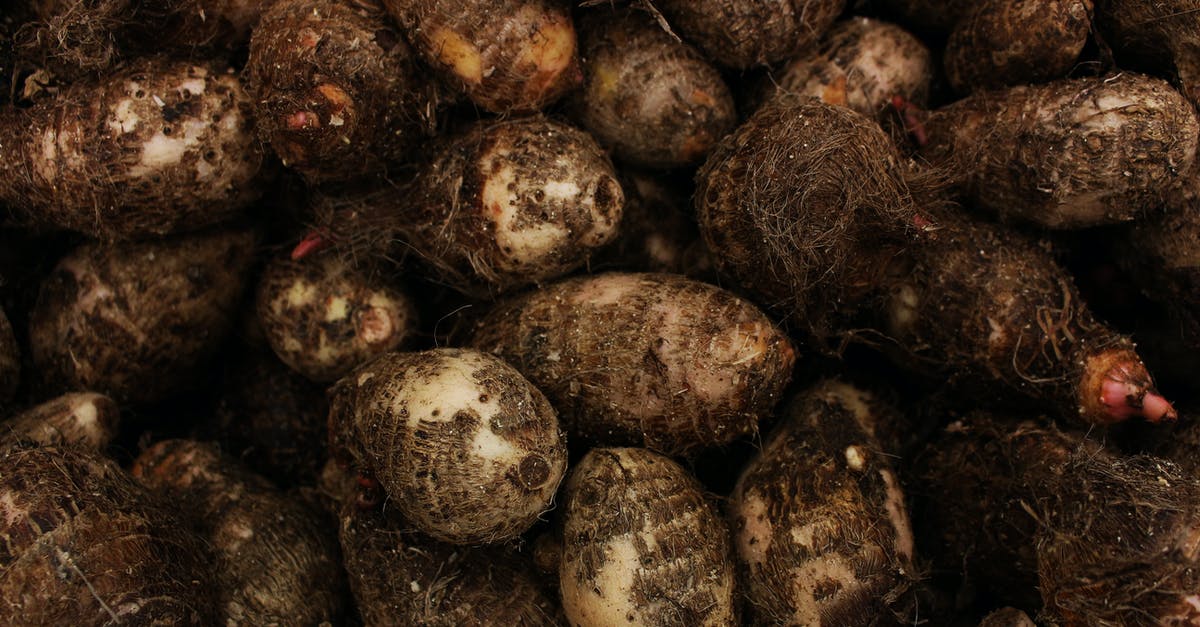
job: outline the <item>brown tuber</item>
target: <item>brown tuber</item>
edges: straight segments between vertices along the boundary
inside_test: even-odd
[[[742,581],[753,624],[824,625],[868,625],[904,622],[911,605],[906,593],[916,579],[913,564],[914,538],[904,494],[875,433],[877,423],[892,420],[886,415],[895,411],[858,388],[836,381],[825,381],[799,394],[788,408],[782,422],[766,440],[760,454],[745,468],[731,497],[729,507]]]
[[[686,470],[667,457],[639,448],[597,448],[589,452],[574,468],[565,488],[561,519],[562,549],[559,578],[563,609],[572,625],[662,625],[731,626],[738,624],[738,605],[735,595],[735,574],[728,529],[714,504],[707,499],[700,485]]]
[[[815,44],[845,8],[847,0],[754,0],[750,2],[738,2],[727,0],[656,0],[653,5],[662,12],[682,37],[697,46],[716,64],[735,69],[745,69],[782,61]]]
[[[666,169],[697,164],[718,140],[733,129],[736,119],[732,95],[718,72],[694,48],[674,39],[646,14],[628,8],[618,12],[600,6],[581,19],[584,85],[571,101],[576,118],[603,144],[611,147],[616,158],[642,167]]]
[[[427,63],[438,71],[443,79],[465,94],[477,105],[488,111],[499,113],[536,111],[552,103],[579,84],[579,73],[576,34],[567,2],[560,0],[382,0],[394,18],[405,28],[414,48]]]
[[[216,555],[214,580],[220,624],[266,625],[271,624],[315,625],[339,619],[341,612],[343,585],[336,540],[321,515],[273,489],[268,482],[220,454],[215,446],[186,440],[168,440],[157,444],[142,452],[133,464],[132,474],[148,487],[180,504],[179,509],[193,519]]]
[[[114,463],[76,448],[14,448],[0,452],[0,569],[0,614],[11,625],[211,625],[212,606],[208,557],[199,539],[188,533],[178,519]]]
[[[453,546],[440,543],[406,530],[403,521],[385,511],[364,510],[352,504],[341,510],[340,538],[349,580],[365,627],[458,627],[462,625],[518,625],[522,627],[547,627],[563,625],[557,604],[543,590],[527,559],[502,548]]]
[[[262,330],[271,347],[284,363],[311,380],[324,383],[333,382],[370,358],[396,349],[413,334],[416,327],[416,313],[413,303],[404,293],[369,268],[356,267],[338,255],[327,254],[306,257],[299,260],[275,259],[268,263],[258,286],[256,308]]]
[[[1107,44],[1114,47],[1124,62],[1124,54],[1138,61],[1173,68],[1182,92],[1195,104],[1200,104],[1200,7],[1200,3],[1195,0],[1095,0],[1095,20],[1097,29]]]
[[[931,113],[923,124],[928,141],[921,153],[935,166],[946,169],[965,197],[980,208],[996,213],[1002,218],[1055,229],[1080,228],[1129,220],[1162,203],[1167,188],[1179,181],[1195,161],[1200,124],[1190,103],[1164,81],[1129,72],[1112,76],[1062,80],[1039,86],[1020,86],[1001,91],[978,93]]]
[[[99,453],[104,451],[117,434],[120,418],[120,410],[114,401],[104,395],[88,392],[66,394],[26,410],[0,423],[0,448],[20,443],[49,447],[77,447]]]
[[[137,61],[104,78],[73,83],[56,97],[30,108],[0,111],[0,151],[8,155],[0,164],[0,201],[8,204],[19,219],[34,226],[64,228],[107,239],[164,234],[198,229],[236,216],[260,195],[259,180],[265,157],[255,139],[251,119],[251,100],[232,71],[217,66],[153,58]]]
[[[757,431],[758,421],[770,413],[790,378],[796,353],[787,337],[760,311],[750,303],[720,288],[674,275],[613,273],[569,279],[501,303],[478,322],[471,345],[505,359],[545,392],[559,411],[570,438],[592,443],[642,445],[673,454],[722,445]]]
[[[270,144],[285,164],[298,170],[310,181],[340,181],[368,175],[399,159],[414,144],[419,117],[432,115],[420,100],[424,89],[411,50],[375,1],[347,2],[340,0],[280,0],[269,7],[254,31],[246,71],[250,93],[254,94],[259,137]]]
[[[549,506],[566,469],[566,444],[553,409],[542,393],[510,366],[491,355],[465,349],[436,349],[422,352],[385,354],[349,374],[331,388],[330,435],[335,454],[350,461],[356,470],[379,483],[392,506],[416,529],[438,540],[454,544],[504,543],[527,530]]]
[[[68,254],[42,284],[30,321],[31,358],[48,384],[57,389],[89,389],[108,394],[121,403],[148,403],[161,400],[179,391],[191,388],[233,323],[234,310],[242,295],[256,239],[249,231],[224,230],[112,247],[87,243]]]

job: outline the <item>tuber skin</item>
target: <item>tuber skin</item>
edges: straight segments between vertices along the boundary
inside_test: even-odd
[[[735,585],[735,571],[727,526],[698,483],[685,469],[666,457],[642,448],[593,448],[574,468],[565,488],[561,519],[563,546],[558,576],[564,612],[572,625],[613,625],[617,624],[730,626],[739,624]]]
[[[342,613],[343,579],[336,540],[319,513],[274,490],[267,481],[223,455],[213,445],[186,440],[166,440],[144,450],[135,461],[131,473],[147,487],[180,503],[181,510],[191,515],[216,554],[215,583],[219,624],[246,625],[286,624],[311,625],[337,621]]]
[[[1001,91],[978,93],[931,113],[924,124],[928,140],[921,154],[936,167],[945,168],[969,202],[1006,220],[1024,222],[1050,229],[1081,228],[1130,220],[1161,203],[1167,189],[1181,179],[1194,162],[1200,125],[1190,103],[1163,80],[1130,73],[1098,78],[1066,79],[1039,86],[1020,86]]]
[[[419,625],[425,627],[457,627],[461,625],[517,625],[533,627],[562,625],[561,612],[556,602],[545,594],[527,559],[505,549],[446,545],[405,530],[404,522],[387,511],[367,510],[350,503],[341,511],[340,537],[347,575],[365,627],[374,627]]]
[[[947,43],[944,60],[946,75],[954,89],[962,93],[1022,84],[1042,82],[1063,77],[1074,67],[1089,37],[1091,29],[1092,0],[985,0],[972,7],[956,25]]]
[[[415,56],[376,1],[281,0],[269,5],[253,34],[246,68],[249,90],[254,96],[259,138],[270,144],[286,166],[296,169],[311,183],[348,180],[374,174],[404,156],[420,133],[420,118],[433,115],[431,110],[422,110],[429,96],[415,64]]]
[[[509,365],[490,355],[467,349],[435,349],[416,353],[388,353],[355,370],[332,387],[329,427],[333,451],[365,476],[378,482],[389,502],[413,528],[440,541],[460,545],[498,543],[512,539],[527,530],[549,507],[566,469],[566,445],[554,411],[545,396]]]
[[[232,360],[226,372],[214,418],[202,433],[222,443],[222,448],[281,487],[299,484],[311,485],[315,483],[327,456],[327,426],[328,406],[323,386],[314,383],[287,367],[269,349],[247,349]]]
[[[66,256],[43,282],[30,319],[31,358],[47,384],[54,389],[87,389],[105,393],[121,404],[143,404],[162,400],[177,392],[191,387],[232,326],[234,311],[241,298],[255,246],[255,234],[244,230],[223,230],[113,247],[92,243],[81,246]]]
[[[759,0],[739,3],[726,0],[656,0],[653,5],[664,14],[672,27],[684,38],[699,48],[716,64],[733,69],[746,69],[783,61],[815,45],[847,5],[846,0]]]
[[[540,117],[521,119],[479,122],[433,151],[411,190],[396,194],[368,208],[357,229],[393,235],[403,243],[406,251],[418,256],[434,279],[466,294],[481,297],[556,278],[585,265],[592,253],[616,238],[623,211],[624,194],[610,160],[591,137],[581,130]],[[354,234],[341,237],[352,242],[359,238]]]
[[[79,448],[13,448],[0,451],[0,500],[6,504],[0,524],[0,613],[12,625],[213,625],[209,559],[200,540],[189,533],[171,512],[112,462]]]
[[[980,622],[979,627],[1036,627],[1036,625],[1025,612],[1013,607],[1006,607],[995,611],[989,614]]]
[[[307,257],[299,260],[275,259],[267,264],[258,286],[256,308],[261,327],[270,346],[285,364],[314,382],[332,383],[372,357],[397,349],[412,336],[417,324],[415,308],[410,298],[370,268],[356,267],[338,255],[327,254]]]
[[[842,382],[826,380],[798,394],[784,414],[783,421],[765,442],[760,454],[746,467],[730,497],[729,510],[743,589],[747,597],[751,624],[828,625],[870,625],[903,622],[912,606],[907,594],[916,574],[913,567],[914,539],[901,486],[875,435],[875,422],[891,420],[886,415],[895,412],[864,391]]]
[[[580,75],[576,35],[568,3],[560,0],[382,0],[388,11],[403,28],[417,53],[443,80],[484,110],[499,114],[541,110],[579,85]]]
[[[860,313],[893,258],[911,243],[924,221],[918,209],[929,195],[932,181],[914,177],[883,130],[874,121],[849,109],[794,94],[781,93],[761,107],[711,153],[696,177],[695,204],[701,232],[719,268],[756,297],[756,301],[788,318],[796,330],[807,331],[817,349],[833,352],[836,330]],[[872,242],[870,246],[851,246],[859,240]]]
[[[120,421],[120,409],[113,400],[103,395],[89,392],[66,394],[26,410],[0,423],[0,447],[11,446],[18,443],[49,447],[76,447],[97,453],[103,452],[116,436]]]
[[[570,100],[576,119],[604,145],[610,147],[617,159],[645,168],[667,169],[698,164],[715,143],[735,126],[736,116],[732,95],[718,72],[695,49],[673,38],[648,14],[632,9],[615,10],[601,7],[588,13],[581,21],[584,85]]]
[[[16,392],[20,380],[21,368],[20,352],[10,323],[4,310],[0,307],[0,407],[12,400]]]
[[[1108,424],[1140,416],[1151,422],[1175,420],[1177,413],[1159,393],[1130,340],[1094,319],[1070,278],[1046,249],[999,225],[973,221],[953,209],[929,216],[935,225],[931,238],[908,249],[907,259],[894,262],[881,310],[877,312],[878,325],[892,343],[892,355],[898,362],[913,369],[1005,386],[1006,391],[1056,404],[1062,413],[1089,424]]]
[[[1200,104],[1200,12],[1200,4],[1195,0],[1095,0],[1095,22],[1104,42],[1113,47],[1123,57],[1164,67],[1173,67],[1181,91],[1194,104]]]
[[[828,104],[846,106],[870,118],[878,118],[891,112],[892,98],[898,95],[917,106],[927,103],[931,82],[936,71],[930,50],[920,40],[897,25],[878,20],[858,17],[836,24],[825,36],[818,49],[793,59],[772,77],[768,92],[782,91],[819,98]]]
[[[609,445],[638,444],[671,454],[689,454],[756,433],[759,420],[770,413],[790,379],[796,353],[786,335],[752,304],[720,288],[674,275],[610,273],[569,279],[500,303],[477,323],[470,345],[506,360],[545,392],[559,412],[570,439]]]
[[[983,419],[955,427],[963,434],[936,444],[941,472],[955,475],[947,485],[961,485],[976,479],[990,499],[969,501],[958,524],[974,526],[974,534],[989,529],[1018,530],[1005,538],[1007,552],[1017,547],[1023,556],[1032,553],[1036,560],[1036,578],[1032,578],[1027,560],[1019,563],[1026,579],[1040,591],[1046,621],[1063,626],[1192,624],[1200,618],[1193,601],[1200,578],[1194,546],[1200,519],[1200,510],[1193,505],[1200,496],[1200,480],[1167,460],[1143,455],[1122,458],[1079,436],[1024,422],[1016,428]],[[996,512],[1000,506],[1026,519],[1015,527],[987,527],[981,519],[968,516]],[[1002,555],[988,561],[989,568],[1005,566]],[[949,500],[938,496],[939,507],[949,507]]]
[[[232,71],[217,66],[154,58],[134,62],[111,75],[70,84],[57,97],[29,108],[0,111],[0,151],[9,156],[0,163],[0,201],[8,204],[18,219],[32,226],[62,228],[109,240],[194,230],[226,220],[240,213],[259,196],[264,157],[254,136],[250,100]]]

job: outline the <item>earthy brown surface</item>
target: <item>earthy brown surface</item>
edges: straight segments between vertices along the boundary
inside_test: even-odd
[[[470,345],[499,356],[519,370],[552,399],[571,440],[612,445],[637,444],[674,454],[722,445],[757,431],[758,422],[770,413],[790,379],[795,352],[787,337],[754,305],[720,288],[674,275],[611,273],[565,280],[502,303],[479,321]]]
[[[333,450],[361,473],[378,481],[389,502],[414,528],[436,539],[455,544],[501,543],[525,532],[549,506],[566,469],[566,447],[555,413],[546,398],[512,367],[489,355],[466,349],[435,349],[419,353],[388,353],[349,374],[331,389],[330,433]]]
[[[661,10],[677,33],[699,48],[716,64],[738,70],[782,61],[815,44],[846,6],[846,0],[657,0],[653,5]]]
[[[735,571],[727,528],[714,504],[707,500],[700,485],[686,470],[668,458],[641,448],[596,448],[575,465],[566,486],[560,515],[563,546],[559,570],[560,590],[565,613],[573,625],[606,624],[672,624],[730,626],[738,624],[738,610],[734,592]]]
[[[1145,63],[1174,68],[1181,91],[1195,104],[1200,102],[1200,3],[1196,0],[1096,0],[1095,18],[1096,26],[1105,43],[1113,47],[1123,60],[1127,56]]]
[[[50,447],[77,447],[98,453],[102,453],[117,434],[120,418],[120,408],[108,397],[96,393],[83,392],[66,394],[28,409],[0,423],[0,447],[6,447],[18,443],[24,443]]]
[[[29,108],[0,111],[0,151],[10,156],[0,162],[0,201],[9,205],[20,220],[35,226],[72,229],[98,238],[115,239],[187,231],[218,223],[240,213],[259,196],[264,156],[253,132],[251,101],[231,69],[221,66],[153,58],[136,61],[109,76],[74,82],[56,97]]]
[[[93,390],[107,394],[120,403],[145,403],[161,400],[192,385],[192,378],[205,368],[232,324],[236,304],[240,302],[256,238],[251,232],[223,230],[113,247],[87,243],[67,255],[43,283],[30,322],[31,353],[41,375],[52,388]]]

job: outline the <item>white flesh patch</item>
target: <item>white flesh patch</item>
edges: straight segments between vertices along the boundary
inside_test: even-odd
[[[793,620],[795,625],[821,625],[820,612],[822,601],[817,599],[819,588],[831,581],[837,582],[842,585],[834,598],[846,594],[849,589],[859,586],[851,566],[840,556],[835,554],[826,554],[807,561],[794,569],[792,578],[794,595],[792,604],[795,609]]]
[[[895,530],[895,551],[906,559],[911,559],[914,551],[914,538],[907,512],[905,498],[897,480],[890,470],[881,470],[880,474],[886,485],[887,498],[885,506],[889,519]]]
[[[571,303],[575,305],[588,305],[594,307],[601,307],[619,304],[626,301],[639,292],[643,287],[642,280],[634,276],[615,274],[598,276],[583,283],[570,299]]]
[[[527,223],[517,228],[516,224],[522,217],[522,209],[536,211],[538,207],[523,207],[516,192],[519,188],[515,170],[510,166],[503,166],[494,170],[487,178],[481,195],[485,210],[495,224],[495,238],[504,256],[501,266],[509,270],[542,265],[547,257],[568,241],[569,233],[559,225],[549,222],[533,225]],[[549,195],[551,191],[562,193],[562,188],[548,186],[542,189]],[[484,158],[484,162],[502,159],[504,155],[490,155]]]
[[[737,533],[735,539],[738,552],[743,561],[751,565],[764,564],[767,552],[771,546],[774,530],[769,519],[766,501],[757,494],[752,493],[744,496],[742,500],[739,516],[745,523]]]
[[[919,305],[919,298],[914,288],[907,284],[901,286],[896,292],[891,300],[890,315],[890,330],[892,335],[901,336],[907,335],[908,329],[916,320],[916,311]]]
[[[407,385],[402,394],[395,399],[394,413],[398,413],[401,408],[407,406],[409,427],[415,428],[422,422],[444,422],[452,420],[459,410],[473,410],[482,422],[482,429],[487,429],[491,419],[500,413],[499,400],[495,395],[486,396],[486,401],[479,400],[487,394],[474,379],[473,373],[489,364],[474,355],[462,355],[456,358],[440,359],[440,369],[432,378]]]
[[[604,546],[605,558],[593,581],[582,581],[579,577],[566,573],[561,577],[564,609],[574,624],[601,625],[633,625],[644,624],[644,620],[631,597],[636,573],[641,569],[639,554],[631,533],[611,538]],[[633,621],[628,620],[630,615],[634,617]]]

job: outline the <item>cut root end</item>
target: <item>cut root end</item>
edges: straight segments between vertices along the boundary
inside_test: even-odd
[[[900,95],[893,95],[891,105],[903,121],[905,131],[910,135],[918,147],[924,147],[928,142],[928,136],[921,118],[921,109]]]
[[[1111,416],[1118,421],[1140,416],[1153,423],[1176,420],[1178,416],[1170,402],[1150,388],[1145,387],[1136,381],[1127,379],[1124,371],[1111,372],[1102,385],[1101,400]]]
[[[1146,368],[1131,347],[1114,347],[1095,354],[1088,359],[1081,382],[1079,403],[1082,417],[1088,422],[1098,424],[1109,424],[1140,417],[1152,423],[1175,421],[1178,414],[1169,401],[1159,395]]]

